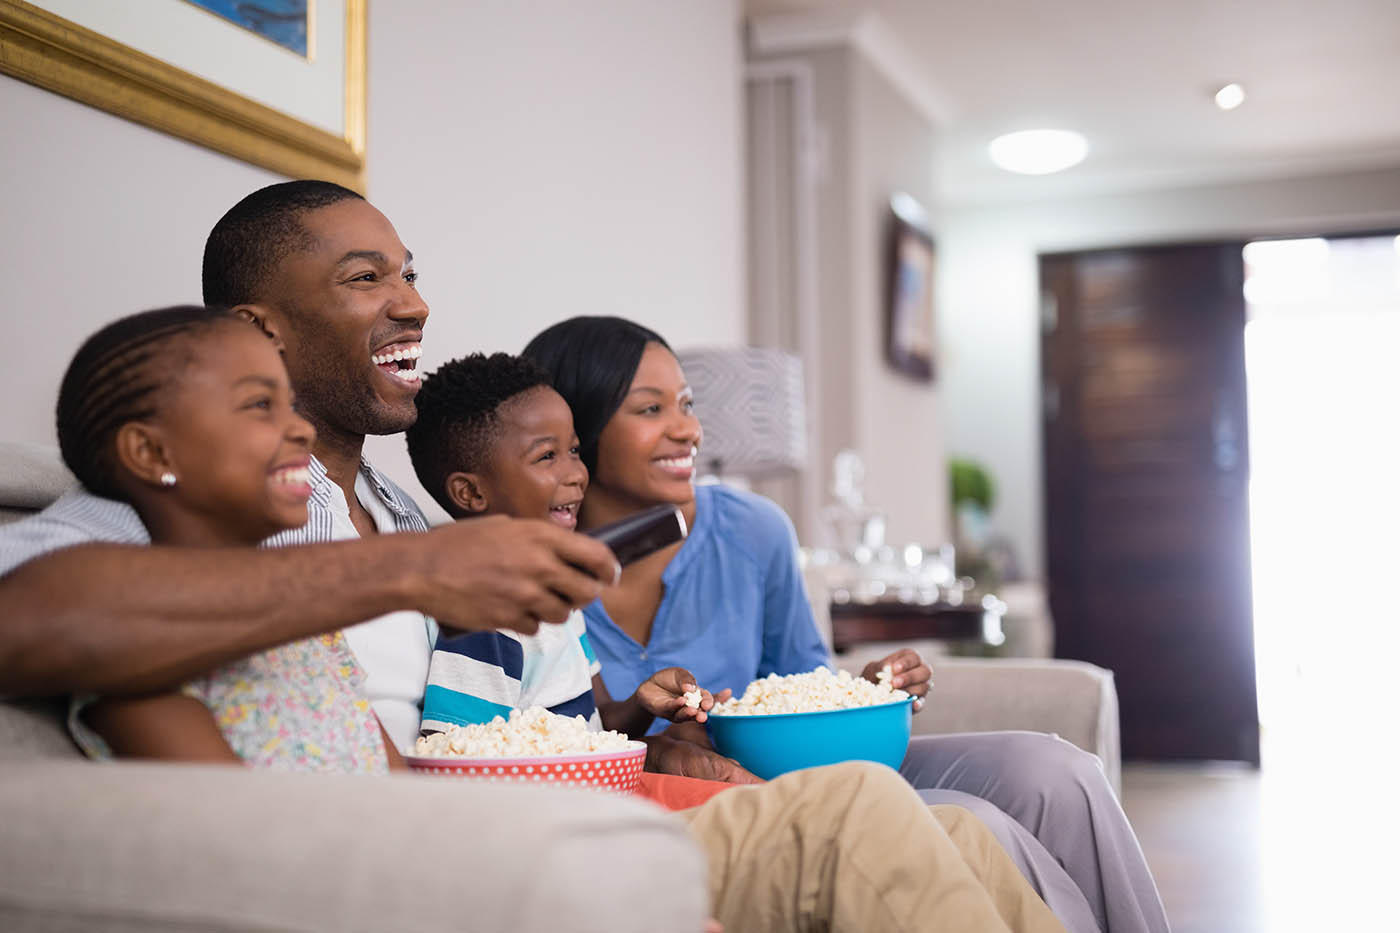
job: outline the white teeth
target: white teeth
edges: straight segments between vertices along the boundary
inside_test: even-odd
[[[306,483],[310,483],[310,473],[309,468],[305,467],[280,470],[274,474],[274,480],[283,484]]]
[[[693,455],[680,458],[659,459],[655,461],[664,466],[671,467],[689,467],[693,466]]]
[[[400,347],[390,352],[371,355],[372,362],[376,365],[381,365],[392,362],[418,360],[422,354],[421,345],[414,344],[406,347]]]

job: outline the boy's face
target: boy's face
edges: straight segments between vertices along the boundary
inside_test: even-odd
[[[476,475],[481,505],[469,509],[474,512],[504,514],[519,518],[546,518],[573,530],[588,481],[588,473],[579,456],[571,409],[553,388],[541,385],[507,400],[497,412],[501,430],[482,472]]]

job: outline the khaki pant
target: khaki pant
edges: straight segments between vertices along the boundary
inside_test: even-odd
[[[966,811],[954,806],[927,807],[897,772],[871,763],[853,762],[789,774],[761,786],[732,789],[681,813],[708,856],[712,911],[728,933],[760,933],[764,931],[948,931],[952,933],[1003,933],[1009,931],[1060,933],[1064,930],[985,827]]]

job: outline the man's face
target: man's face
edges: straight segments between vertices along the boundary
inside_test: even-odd
[[[302,214],[301,223],[316,241],[312,249],[289,252],[269,282],[269,322],[276,325],[284,346],[284,360],[302,412],[318,427],[324,439],[398,433],[410,426],[417,417],[413,399],[419,387],[418,361],[423,328],[429,312],[417,289],[412,257],[385,216],[364,200],[349,199]]]

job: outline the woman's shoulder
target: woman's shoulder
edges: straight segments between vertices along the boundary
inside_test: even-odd
[[[771,500],[756,493],[721,484],[697,487],[697,497],[702,507],[710,510],[712,531],[734,545],[752,547],[757,558],[766,555],[775,547],[788,548],[793,537],[792,523],[781,507]]]

